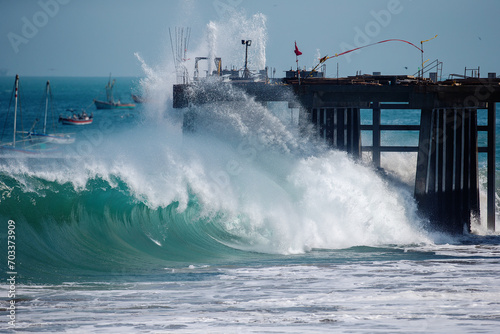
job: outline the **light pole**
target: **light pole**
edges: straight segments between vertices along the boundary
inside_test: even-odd
[[[245,64],[243,77],[245,78],[249,78],[250,76],[250,74],[248,68],[248,47],[251,46],[251,40],[242,40],[242,44],[245,45]]]

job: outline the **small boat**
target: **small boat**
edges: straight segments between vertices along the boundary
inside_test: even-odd
[[[37,140],[41,142],[50,142],[56,144],[71,144],[75,142],[75,138],[70,135],[72,134],[62,133],[55,133],[55,125],[54,128],[54,133],[47,133],[47,124],[49,104],[50,99],[48,98],[52,96],[50,87],[50,83],[48,80],[46,84],[45,103],[45,108],[43,128],[42,132],[38,132],[36,129],[36,126],[39,120],[37,117],[31,128],[27,133],[27,137],[32,140]]]
[[[20,76],[16,75],[14,86],[15,95],[14,106],[14,116],[13,133],[12,142],[4,143],[0,143],[0,151],[3,157],[6,152],[21,154],[27,154],[34,155],[47,153],[54,152],[58,151],[57,147],[50,146],[50,145],[47,141],[39,140],[33,140],[34,137],[26,136],[26,132],[22,131],[17,131],[17,116],[19,92],[19,77]],[[22,134],[22,138],[18,141],[17,137],[18,134]],[[2,141],[3,139],[3,132],[2,134]],[[7,116],[9,112],[8,110]],[[4,130],[5,132],[5,125]]]
[[[48,142],[56,144],[71,144],[75,142],[75,138],[69,134],[61,133],[45,134],[47,133],[39,133],[37,132],[33,129],[36,124],[38,121],[38,119],[36,119],[33,126],[31,130],[27,132],[27,137],[31,140],[37,140],[41,142]]]
[[[135,108],[135,104],[127,103],[122,103],[118,100],[119,101],[114,101],[113,92],[113,87],[115,83],[115,80],[111,81],[111,74],[107,85],[105,86],[107,98],[107,101],[101,101],[94,99],[94,103],[96,107],[96,109],[131,109]]]
[[[70,117],[66,117],[60,116],[58,121],[63,123],[61,124],[68,125],[87,125],[92,123],[93,121],[93,113],[89,116],[85,111],[81,111],[83,112],[79,114],[72,113],[74,114]]]

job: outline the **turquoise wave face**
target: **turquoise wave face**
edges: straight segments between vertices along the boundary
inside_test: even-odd
[[[220,229],[217,223],[218,216],[200,218],[200,207],[195,196],[190,196],[186,210],[178,211],[179,202],[173,202],[165,207],[152,209],[132,196],[126,184],[119,180],[112,186],[105,180],[98,178],[89,179],[85,189],[75,190],[70,183],[63,184],[34,177],[25,177],[18,179],[2,174],[1,178],[2,198],[0,216],[2,223],[2,231],[7,231],[7,220],[13,220],[16,224],[16,238],[17,260],[20,275],[26,279],[49,277],[56,279],[77,275],[115,274],[136,272],[144,274],[183,262],[199,263],[207,260],[228,259],[241,252],[224,245],[234,241],[233,236]],[[7,237],[2,233],[2,239]]]
[[[349,160],[345,153],[332,151],[318,157],[296,157],[261,151],[261,156],[241,167],[239,173],[222,173],[226,161],[231,161],[230,148],[208,150],[202,146],[198,152],[192,150],[193,160],[171,153],[176,159],[164,164],[144,163],[146,157],[104,159],[104,167],[91,160],[83,166],[56,164],[30,166],[26,163],[3,165],[0,174],[1,203],[0,208],[1,231],[7,231],[7,220],[15,220],[17,256],[20,278],[45,282],[71,277],[108,275],[162,273],[166,267],[179,265],[239,261],[254,257],[258,254],[298,254],[317,248],[328,249],[346,248],[358,245],[376,245],[421,242],[427,240],[421,233],[413,202],[407,192],[390,188],[375,172]],[[160,168],[163,173],[153,173]]]

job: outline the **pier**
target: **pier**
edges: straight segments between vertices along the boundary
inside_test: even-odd
[[[415,183],[415,197],[420,211],[425,214],[437,229],[455,234],[471,231],[471,219],[478,219],[480,210],[479,195],[478,152],[487,153],[487,225],[489,230],[495,230],[495,145],[496,103],[500,101],[500,80],[492,72],[487,78],[469,77],[452,80],[438,81],[403,75],[359,75],[343,78],[305,77],[299,80],[296,76],[283,79],[271,84],[267,81],[254,82],[241,80],[232,82],[180,84],[174,85],[173,108],[184,108],[194,105],[220,101],[233,101],[238,98],[226,92],[232,88],[239,89],[263,103],[270,101],[289,101],[289,107],[300,108],[299,126],[314,124],[319,135],[331,146],[346,151],[355,158],[360,158],[363,151],[371,152],[373,165],[381,167],[381,152],[417,152],[417,159]],[[385,110],[420,110],[420,125],[381,125],[381,113]],[[419,131],[418,146],[381,146],[381,131]],[[370,110],[372,114],[372,125],[361,125],[360,110]],[[361,140],[361,131],[372,131],[372,146],[363,146]],[[477,112],[482,109],[487,111],[487,125],[477,126]],[[487,146],[478,147],[478,132],[487,132]]]

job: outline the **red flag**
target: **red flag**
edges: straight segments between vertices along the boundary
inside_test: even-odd
[[[295,44],[295,48],[294,53],[295,51],[296,56],[298,56],[302,55],[302,52],[300,52],[297,46],[296,41]]]

